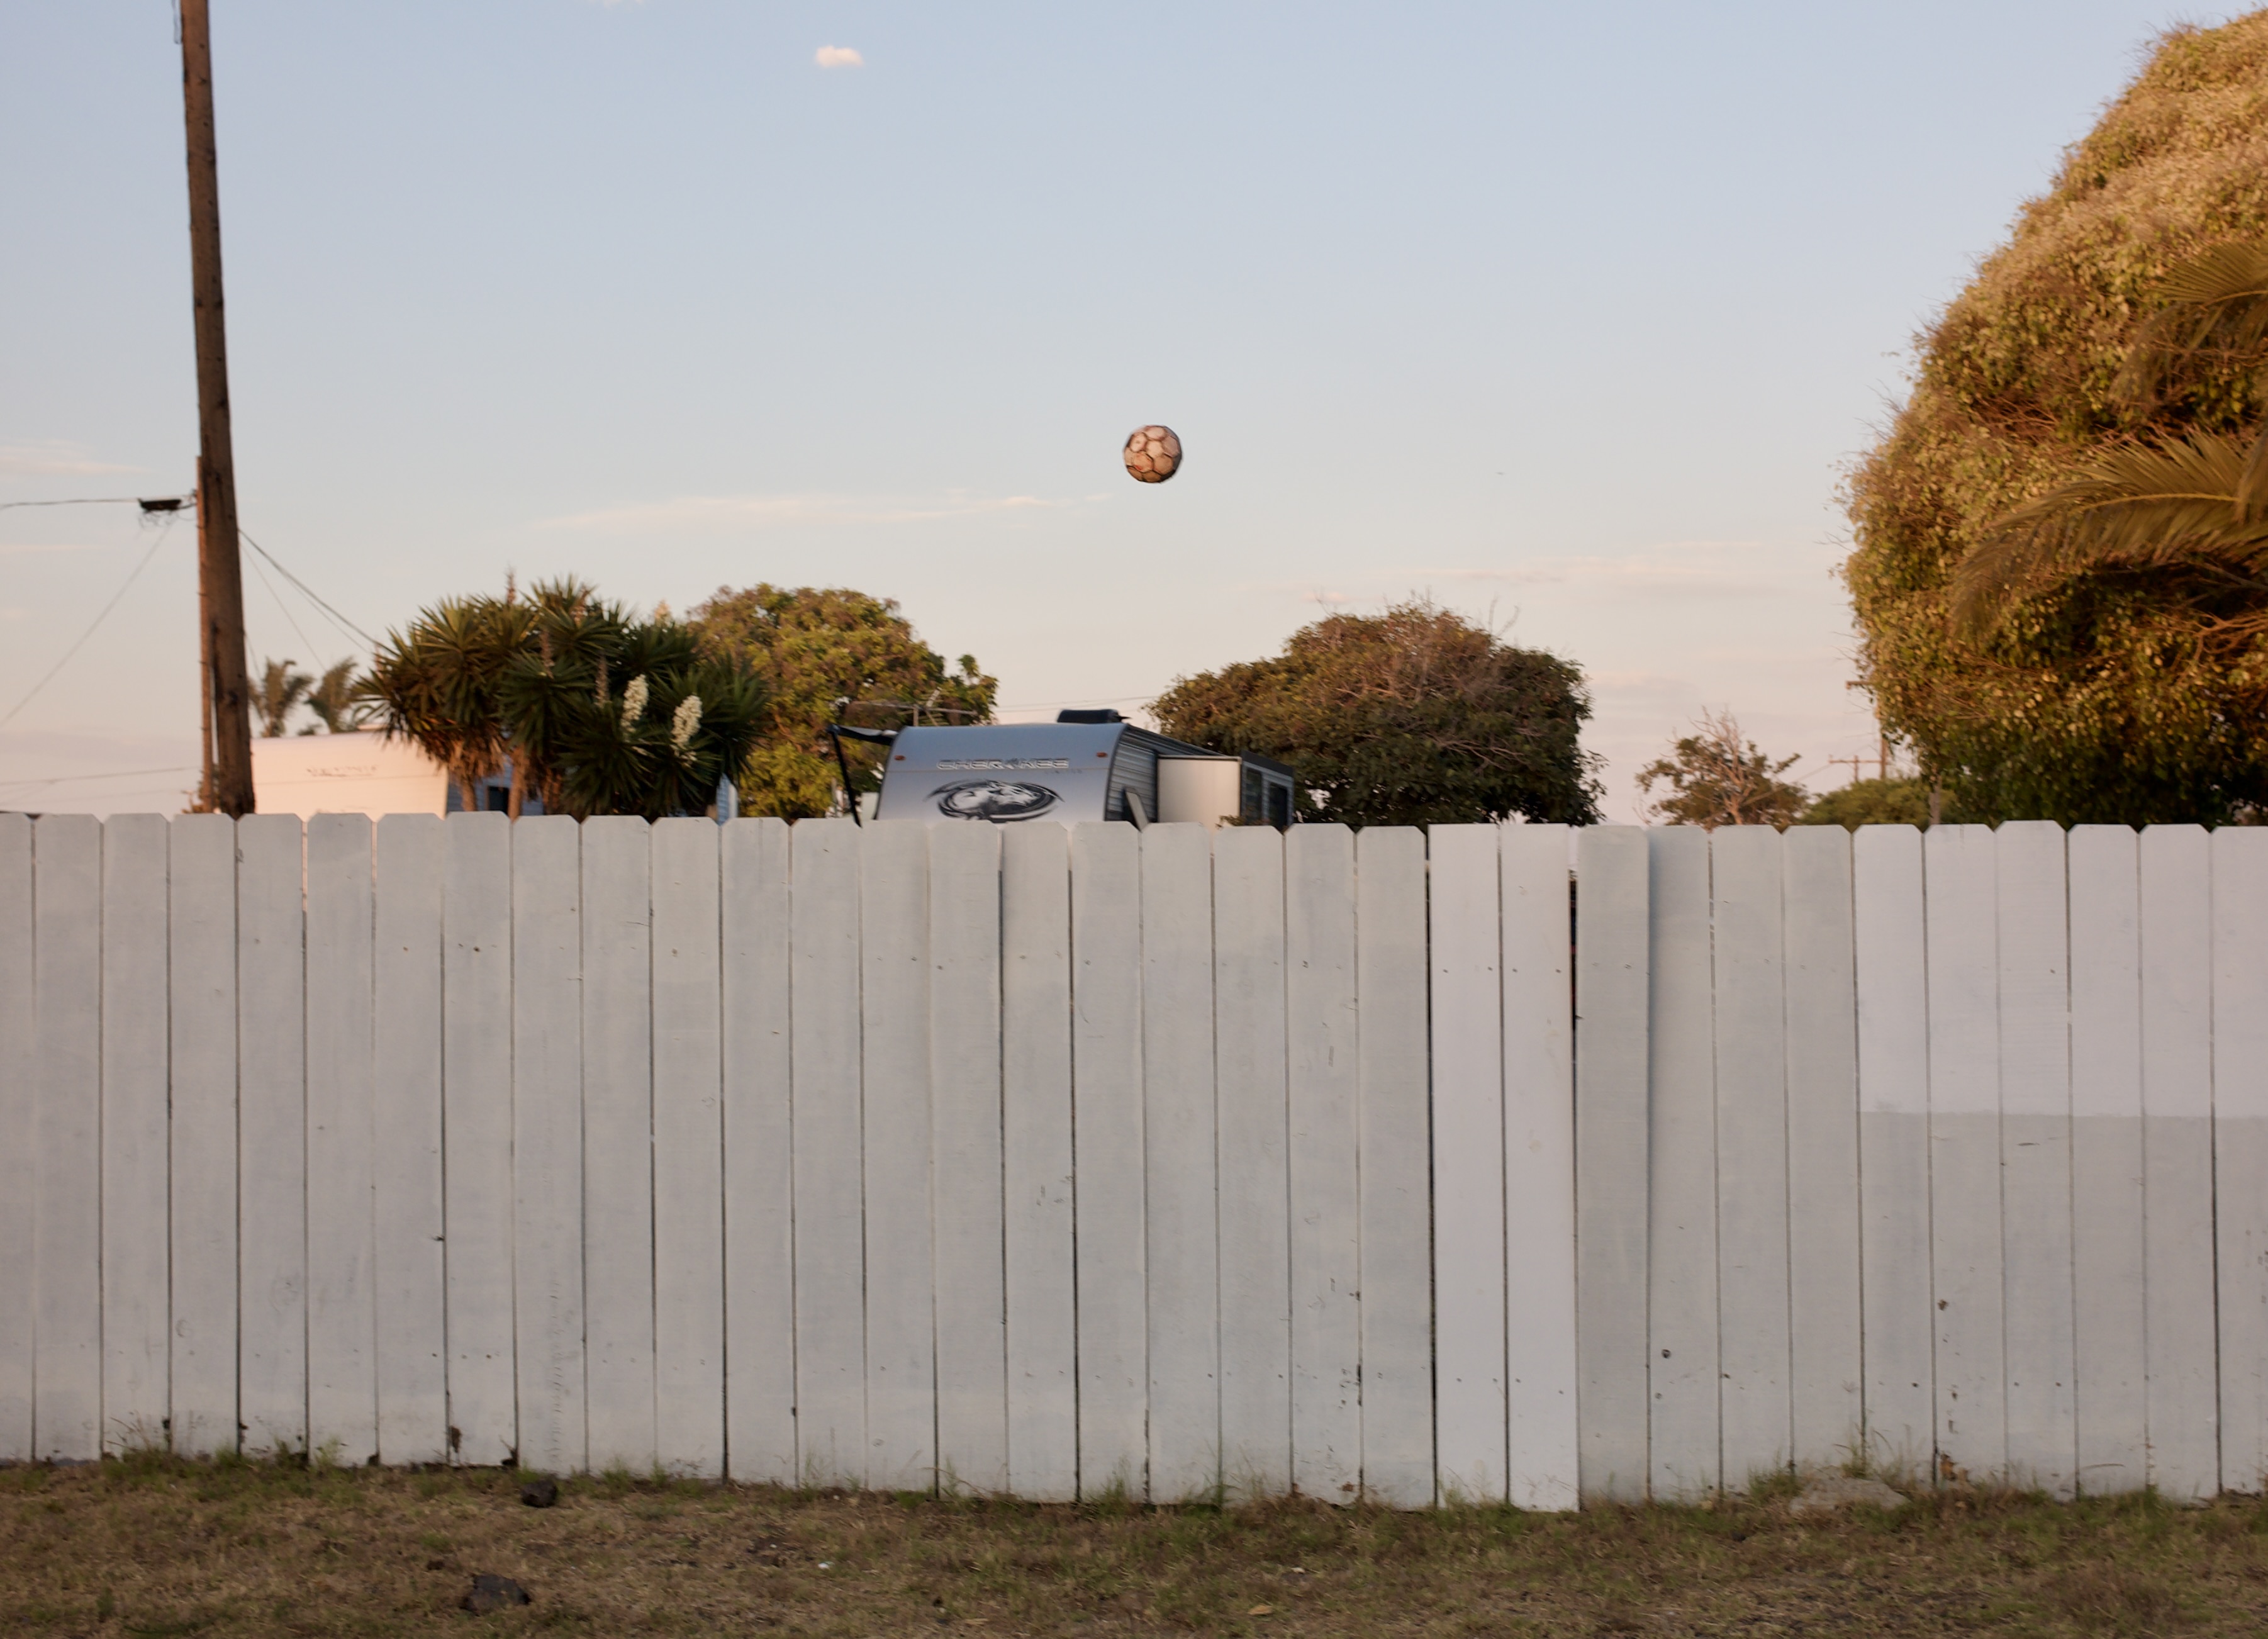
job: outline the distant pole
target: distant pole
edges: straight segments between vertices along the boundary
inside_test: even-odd
[[[208,0],[180,0],[201,447],[198,494],[201,668],[210,732],[207,739],[202,795],[209,808],[238,816],[254,811],[249,692],[227,374]]]

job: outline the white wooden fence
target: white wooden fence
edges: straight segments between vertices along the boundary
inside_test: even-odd
[[[961,1486],[1036,1498],[1301,1491],[1336,1500],[1690,1496],[1863,1447],[1908,1469],[2075,1489],[2254,1490],[2268,1467],[2268,831],[2052,827],[1833,830],[1240,829],[597,821],[460,816],[0,818],[0,1458],[85,1458],[129,1444],[331,1450],[340,1459],[646,1469],[894,1488]]]

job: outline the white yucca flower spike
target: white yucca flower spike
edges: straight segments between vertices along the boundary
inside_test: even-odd
[[[672,742],[674,750],[681,756],[686,752],[701,720],[703,711],[702,700],[697,694],[688,694],[677,707],[673,717]]]
[[[622,702],[622,725],[625,733],[633,730],[642,717],[649,698],[650,686],[646,676],[642,674],[631,679],[626,689]]]

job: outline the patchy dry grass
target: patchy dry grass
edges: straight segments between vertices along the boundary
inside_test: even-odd
[[[1476,1508],[1416,1515],[1293,1502],[1242,1509],[1030,1506],[600,1478],[567,1482],[555,1509],[523,1507],[518,1475],[486,1471],[413,1473],[150,1458],[70,1467],[0,1470],[0,1633],[32,1635],[342,1635],[438,1633],[933,1635],[2248,1635],[2268,1632],[2268,1509],[2249,1501],[2178,1511],[2142,1497],[2058,1506],[2026,1497],[1950,1492],[1898,1510],[1815,1521],[1789,1516],[1785,1486],[1764,1500],[1697,1509],[1603,1510],[1568,1517]],[[534,1597],[527,1607],[476,1618],[457,1605],[480,1572],[515,1577]]]

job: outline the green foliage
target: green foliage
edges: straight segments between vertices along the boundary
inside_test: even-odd
[[[350,658],[329,666],[307,692],[305,702],[325,732],[335,734],[357,731],[369,720],[372,709],[369,701],[362,697],[360,684],[354,676],[355,661]],[[315,732],[311,727],[301,731],[304,735]]]
[[[840,777],[825,730],[834,721],[883,729],[920,721],[967,724],[991,721],[998,685],[967,654],[949,671],[945,658],[924,645],[895,602],[845,588],[781,587],[762,583],[738,590],[724,587],[694,610],[691,624],[703,653],[744,664],[768,692],[771,729],[741,769],[740,788],[743,813],[794,818],[821,816],[838,811]],[[879,788],[879,749],[847,744],[858,791]]]
[[[1694,733],[1675,740],[1670,755],[1648,764],[1637,775],[1640,791],[1650,794],[1657,785],[1667,784],[1670,794],[1649,804],[1649,813],[1670,824],[1697,824],[1712,831],[1723,825],[1768,824],[1782,828],[1799,820],[1811,799],[1803,788],[1778,778],[1800,759],[1795,755],[1772,761],[1745,738],[1730,712],[1705,712]]]
[[[302,702],[315,680],[309,675],[294,669],[294,661],[268,659],[261,676],[251,684],[252,705],[261,719],[261,737],[280,737],[285,733],[290,713]]]
[[[1579,667],[1548,653],[1516,647],[1449,611],[1414,600],[1373,616],[1332,615],[1293,633],[1281,655],[1178,680],[1153,707],[1165,733],[1214,750],[1263,754],[1293,768],[1310,817],[1356,824],[1425,824],[1503,819],[1516,815],[1538,822],[1590,823],[1597,819],[1596,757],[1580,749],[1577,734],[1591,710]]]
[[[460,779],[468,808],[476,806],[476,784],[512,757],[517,785],[534,787],[548,811],[575,816],[702,814],[713,801],[718,785],[742,765],[764,724],[762,683],[729,658],[703,654],[692,629],[663,616],[640,623],[583,584],[564,580],[535,586],[528,598],[476,596],[449,601],[423,613],[404,634],[388,633],[364,688],[387,733],[413,739]]]
[[[1905,824],[1926,828],[1930,823],[1930,785],[1919,777],[1904,777],[1859,779],[1843,788],[1815,798],[1796,820],[1803,824],[1839,824],[1852,831],[1867,824]],[[1943,823],[1957,823],[1960,817],[1950,802],[1942,803],[1940,815]]]
[[[2220,461],[2258,418],[2261,330],[2226,299],[2246,287],[2238,250],[2210,262],[2198,253],[2258,240],[2268,225],[2268,12],[2213,28],[2170,31],[2132,85],[2071,151],[2051,192],[2025,207],[2013,234],[1923,337],[1911,399],[1849,484],[1856,549],[1844,568],[1863,634],[1862,669],[1882,720],[1972,819],[2048,817],[2075,822],[2220,821],[2268,797],[2268,651],[2258,619],[2268,594],[2254,577],[2164,546],[2163,514],[2100,551],[2065,529],[2078,484],[2095,484],[2099,502],[2172,498],[2172,463]],[[1966,564],[1967,620],[1952,621],[1955,580]]]

